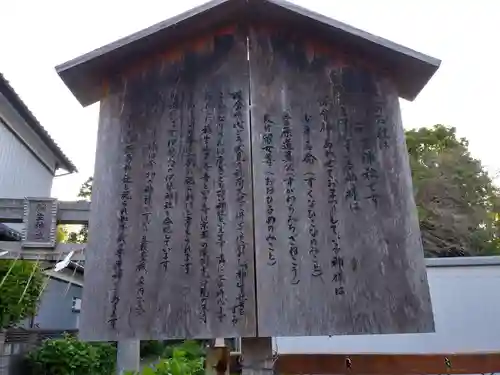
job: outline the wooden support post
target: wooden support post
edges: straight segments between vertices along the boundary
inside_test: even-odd
[[[117,375],[124,375],[128,371],[140,371],[140,340],[124,340],[118,342],[117,359]]]
[[[272,338],[268,337],[260,337],[256,338],[242,338],[241,350],[242,358],[242,375],[272,375],[274,362],[272,348]]]
[[[209,348],[207,352],[206,360],[205,365],[205,375],[230,375],[230,349],[225,344],[224,338],[216,338],[214,345]]]

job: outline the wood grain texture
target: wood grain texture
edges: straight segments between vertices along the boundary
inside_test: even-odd
[[[278,32],[255,27],[251,32],[250,39],[253,163],[256,225],[255,230],[259,336],[278,336],[430,332],[435,330],[410,173],[397,93],[392,83],[363,63],[318,47],[299,39],[282,29]]]
[[[272,343],[272,337],[256,337],[254,338],[242,338],[241,345],[241,375],[264,375],[273,373],[274,363]]]
[[[346,355],[326,354],[288,354],[280,355],[276,363],[276,372],[282,374],[351,374],[384,375],[388,374],[401,375],[444,374],[477,374],[494,373],[500,371],[500,353],[442,353],[438,354],[350,354]],[[346,366],[349,362],[350,367]]]
[[[211,347],[207,348],[206,356],[205,361],[205,375],[230,375],[230,351],[228,347],[224,346],[218,347]]]
[[[111,84],[119,85],[121,94],[108,96],[101,103],[101,108],[88,246],[86,253],[86,276],[82,309],[81,338],[89,340],[200,338],[256,336],[253,251],[252,196],[249,129],[247,55],[245,37],[228,29],[182,51],[170,51],[159,63],[135,69],[129,76]]]

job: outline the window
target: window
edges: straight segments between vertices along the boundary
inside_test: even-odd
[[[72,307],[72,311],[75,312],[80,312],[81,308],[81,298],[75,297],[73,297]]]

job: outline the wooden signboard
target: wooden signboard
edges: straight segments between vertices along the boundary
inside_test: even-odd
[[[24,247],[54,247],[56,242],[57,212],[57,208],[58,204],[56,199],[48,198],[26,198],[24,205],[24,227],[22,245]]]
[[[377,73],[373,68],[354,58],[293,37],[291,33],[254,28],[250,35],[250,50],[254,182],[255,206],[256,264],[259,336],[275,336],[428,332],[434,330],[433,319],[407,154],[398,101],[398,94],[390,81]]]
[[[58,72],[83,106],[101,100],[101,107],[80,336],[88,340],[147,339],[433,332],[434,325],[398,97],[413,100],[437,69],[439,61],[281,0],[215,0],[59,66]],[[212,33],[230,22],[239,26]]]
[[[110,83],[112,93],[101,100],[101,108],[91,213],[89,248],[87,252],[85,282],[81,328],[82,339],[90,340],[192,338],[256,336],[252,191],[249,127],[249,86],[246,37],[230,29],[170,52],[125,74],[120,81]]]

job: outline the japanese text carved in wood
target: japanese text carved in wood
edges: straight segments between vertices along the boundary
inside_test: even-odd
[[[25,247],[54,247],[56,243],[57,211],[58,204],[56,199],[50,198],[26,198],[24,205],[24,226],[22,246]]]
[[[179,52],[171,51],[160,59],[123,76],[120,83],[111,83],[113,93],[102,100],[100,117],[87,265],[80,336],[88,340],[194,338],[256,336],[256,327],[254,281],[253,222],[249,124],[249,86],[246,38],[233,31],[226,31],[207,38],[201,45],[187,46]]]
[[[294,39],[283,33],[254,28],[250,36],[250,55],[253,159],[255,206],[255,233],[259,336],[276,336],[432,332],[434,325],[407,154],[398,101],[398,95],[390,81],[350,56],[326,52],[304,41]]]

